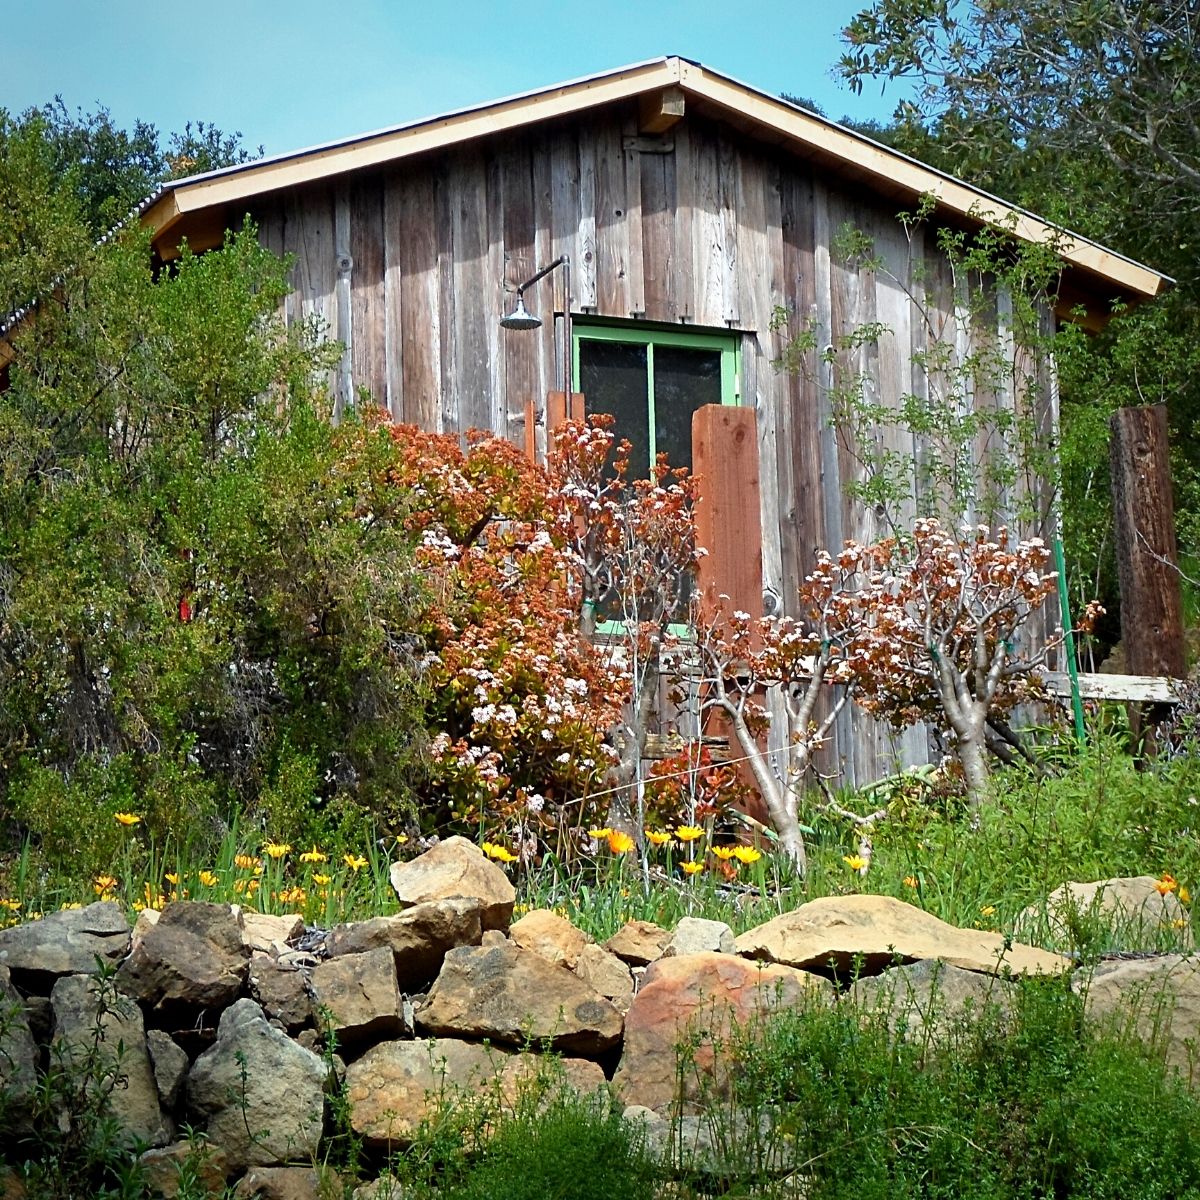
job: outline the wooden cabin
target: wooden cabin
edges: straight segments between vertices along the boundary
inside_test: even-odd
[[[269,248],[294,257],[294,291],[285,304],[289,321],[317,317],[346,350],[330,384],[339,405],[349,405],[363,388],[397,420],[440,431],[493,430],[543,455],[547,430],[580,392],[588,410],[612,412],[647,462],[661,450],[675,463],[692,463],[692,413],[710,404],[696,463],[706,480],[723,589],[746,609],[789,610],[816,548],[874,535],[871,515],[847,498],[843,485],[856,468],[836,439],[818,373],[776,370],[782,342],[772,328],[776,312],[796,314],[832,341],[871,320],[888,326],[871,367],[885,402],[923,387],[915,359],[929,334],[911,296],[953,324],[955,300],[929,225],[910,238],[896,216],[926,195],[936,197],[935,222],[970,229],[994,221],[1029,241],[1055,243],[1063,260],[1063,312],[1081,302],[1099,322],[1117,300],[1136,304],[1163,288],[1163,276],[815,115],[680,57],[668,57],[400,127],[167,184],[142,212],[163,261],[175,257],[184,238],[195,251],[214,246],[249,214]],[[877,777],[928,754],[920,731],[896,740],[859,713],[846,713],[831,751],[852,782]],[[888,270],[844,262],[831,248],[846,224],[867,233]],[[568,260],[525,289],[521,298],[542,324],[526,331],[501,328],[522,284],[560,257]],[[1039,391],[1048,429],[1057,415],[1051,364]]]

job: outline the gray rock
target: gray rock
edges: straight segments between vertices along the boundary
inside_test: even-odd
[[[145,1034],[161,1105],[168,1110],[174,1109],[182,1092],[190,1065],[186,1053],[164,1030],[151,1029]]]
[[[11,984],[7,967],[0,967],[0,1092],[5,1098],[5,1114],[13,1132],[25,1134],[32,1132],[30,1103],[36,1086],[38,1051],[21,997]]]
[[[638,1125],[644,1132],[648,1149],[660,1160],[668,1162],[675,1171],[719,1178],[723,1181],[741,1178],[780,1177],[790,1174],[796,1166],[790,1139],[776,1128],[776,1117],[769,1112],[761,1112],[756,1119],[745,1113],[719,1106],[707,1114],[676,1114],[672,1118],[640,1105],[625,1107],[623,1116],[626,1121]]]
[[[312,999],[306,981],[306,972],[278,961],[268,954],[259,952],[252,954],[249,967],[248,982],[251,995],[263,1008],[267,1016],[280,1022],[292,1034],[310,1022],[313,1017]]]
[[[79,1081],[90,1090],[97,1087],[108,1093],[108,1107],[127,1143],[140,1142],[155,1148],[167,1144],[174,1134],[173,1122],[162,1110],[154,1070],[149,1053],[141,1010],[132,1001],[87,975],[67,975],[56,981],[51,997],[55,1021],[55,1053],[93,1076]],[[84,1067],[85,1058],[98,1049],[103,1056],[101,1068]]]
[[[0,966],[8,966],[18,984],[25,989],[48,994],[56,977],[69,974],[87,974],[96,971],[97,957],[107,963],[115,962],[125,954],[129,944],[130,928],[120,907],[114,902],[97,902],[80,909],[52,913],[38,920],[0,930]]]
[[[124,992],[137,998],[144,1006],[177,1015],[193,1015],[208,1010],[224,1008],[235,1000],[246,982],[249,952],[243,945],[240,918],[227,905],[183,902],[168,905],[117,973],[117,984]]]
[[[259,1004],[243,998],[226,1010],[221,1019],[215,1044],[197,1059],[187,1079],[187,1105],[207,1122],[208,1139],[223,1151],[232,1169],[285,1163],[297,1159],[315,1159],[322,1131],[327,1067],[321,1058],[295,1043],[267,1021]]]
[[[423,989],[435,978],[448,951],[460,946],[481,944],[483,903],[475,897],[455,896],[444,899],[419,903],[399,914],[335,926],[326,938],[326,951],[331,959],[346,954],[361,953],[384,946],[391,948],[395,956],[398,979],[402,990],[409,993]]]
[[[390,878],[401,904],[406,907],[429,901],[459,896],[478,899],[481,903],[481,923],[483,929],[506,929],[511,920],[515,897],[513,885],[502,869],[485,857],[481,850],[465,838],[454,836],[441,842],[415,859],[392,864]]]
[[[857,980],[849,992],[852,999],[867,1008],[887,1011],[889,1025],[895,1030],[904,1030],[910,1038],[921,1039],[927,1031],[939,1036],[947,1034],[959,1023],[973,1019],[992,1009],[1000,1017],[1011,1012],[1014,984],[1011,980],[967,970],[934,960],[922,960],[912,964],[888,970],[879,975]]]
[[[663,958],[697,953],[712,952],[731,954],[735,952],[735,938],[732,930],[725,922],[684,916],[679,922],[663,950]]]
[[[424,1033],[454,1037],[483,1038],[514,1045],[546,1041],[557,1049],[588,1055],[599,1054],[620,1042],[623,1018],[612,1004],[566,968],[547,961],[538,954],[508,943],[501,946],[457,949],[450,952],[426,1002],[417,1012],[417,1026]]]
[[[316,1006],[323,1020],[328,1020],[340,1046],[360,1045],[365,1041],[411,1035],[411,1026],[406,1027],[401,996],[397,984],[395,959],[390,947],[382,947],[364,953],[343,955],[318,965],[313,972],[312,981]]]

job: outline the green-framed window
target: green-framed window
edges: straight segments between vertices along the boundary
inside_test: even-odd
[[[577,321],[573,327],[573,390],[584,393],[588,414],[605,413],[614,416],[616,436],[628,439],[633,447],[631,466],[639,475],[647,472],[659,453],[666,453],[670,466],[692,467],[691,419],[697,408],[709,404],[737,405],[740,401],[740,335],[623,324],[591,324]]]

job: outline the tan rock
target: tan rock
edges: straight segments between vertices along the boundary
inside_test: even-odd
[[[1181,955],[1165,955],[1156,957],[1103,962],[1090,974],[1080,971],[1072,981],[1072,988],[1085,995],[1088,1015],[1112,1031],[1133,1032],[1146,1041],[1155,1040],[1164,1049],[1166,1062],[1191,1083],[1200,1085],[1200,1063],[1196,1062],[1195,1048],[1200,1035],[1200,958]]]
[[[630,920],[616,934],[605,943],[605,948],[631,966],[645,966],[660,958],[671,936],[669,931],[654,923],[643,920]]]
[[[451,1038],[431,1040],[389,1041],[372,1047],[347,1067],[346,1092],[351,1110],[351,1126],[369,1149],[392,1151],[408,1145],[423,1119],[437,1111],[438,1106],[457,1089],[482,1090],[502,1071],[505,1052]]]
[[[151,908],[146,908],[138,913],[131,934],[130,949],[134,950],[142,943],[150,930],[157,924],[161,914],[159,910]]]
[[[956,928],[916,907],[887,896],[855,895],[818,898],[741,935],[736,941],[737,952],[745,957],[786,964],[802,969],[833,970],[843,979],[855,973],[872,975],[888,967],[924,959],[937,959],[965,969],[995,974],[1055,974],[1071,969],[1071,962],[1062,956],[1014,942],[1008,949],[999,933]]]
[[[1049,940],[1062,946],[1077,945],[1081,937],[1086,938],[1089,924],[1102,924],[1113,935],[1111,948],[1140,949],[1159,945],[1164,934],[1179,940],[1175,944],[1190,944],[1191,930],[1188,912],[1173,892],[1161,893],[1158,889],[1159,880],[1152,876],[1114,878],[1090,882],[1068,882],[1051,892],[1044,904],[1027,907],[1017,918],[1016,927],[1020,936],[1039,941]]]
[[[287,949],[290,941],[304,932],[304,919],[298,914],[278,915],[242,910],[242,940],[244,945],[253,951],[278,952]]]
[[[394,956],[389,948],[381,947],[361,954],[345,955],[320,964],[313,970],[312,983],[317,1008],[325,1012],[340,1045],[360,1044],[366,1040],[395,1037],[412,1032],[405,1025],[401,995],[398,987]]]
[[[572,972],[514,944],[451,950],[425,1004],[416,1015],[417,1028],[424,1033],[452,1037],[484,1038],[513,1045],[547,1042],[555,1048],[587,1055],[601,1053],[619,1043],[622,1027],[622,1017],[612,1004]]]
[[[778,1008],[791,1007],[833,994],[832,985],[825,979],[783,965],[757,965],[733,955],[708,952],[660,959],[648,969],[626,1017],[624,1048],[614,1083],[623,1104],[657,1109],[676,1100],[678,1080],[677,1047],[694,1035],[697,1039],[693,1066],[686,1074],[683,1101],[695,1100],[701,1080],[719,1088],[723,1086],[725,1066],[717,1056],[712,1042],[726,1036],[735,1021],[743,1025]]]
[[[496,1093],[509,1104],[515,1101],[521,1089],[536,1080],[544,1064],[536,1055],[513,1052],[450,1038],[385,1042],[373,1047],[347,1068],[346,1089],[351,1108],[351,1125],[370,1150],[395,1150],[408,1144],[423,1119],[435,1112],[445,1099],[461,1093]],[[603,1072],[595,1062],[565,1057],[553,1065],[552,1081],[585,1094],[606,1086]]]
[[[628,965],[615,955],[593,943],[587,943],[582,949],[574,968],[575,974],[611,1002],[622,1013],[626,1012],[632,1000],[634,991],[634,981],[632,972]]]
[[[509,927],[509,938],[523,948],[539,954],[548,961],[562,965],[570,969],[574,968],[583,949],[592,940],[569,921],[550,910],[539,909],[528,912]]]
[[[238,1183],[233,1192],[234,1200],[322,1200],[326,1197],[342,1196],[343,1189],[335,1173],[329,1168],[295,1166],[251,1167]]]
[[[447,951],[459,946],[480,944],[482,931],[481,918],[483,904],[478,898],[452,897],[446,899],[420,903],[398,914],[335,926],[326,938],[326,951],[331,958],[350,953],[360,953],[383,946],[389,946],[395,955],[398,977],[402,990],[409,992],[419,991],[434,979],[440,969]]]
[[[159,1149],[148,1150],[140,1156],[139,1163],[149,1194],[169,1200],[175,1200],[182,1189],[181,1172],[195,1170],[196,1180],[206,1195],[220,1195],[231,1171],[220,1148],[204,1142],[191,1143],[183,1139]]]
[[[479,899],[482,903],[481,920],[483,929],[506,929],[511,920],[515,897],[513,885],[502,869],[485,857],[481,850],[465,838],[455,836],[442,841],[415,859],[392,864],[390,878],[401,904],[406,907],[425,902],[457,896]]]

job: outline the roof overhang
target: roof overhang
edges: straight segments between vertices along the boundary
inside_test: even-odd
[[[197,251],[219,243],[227,223],[238,221],[250,202],[265,194],[391,163],[611,103],[663,93],[664,101],[653,110],[669,121],[679,96],[751,133],[907,203],[929,194],[936,199],[940,216],[976,225],[994,224],[1027,241],[1055,247],[1067,269],[1066,304],[1082,301],[1105,308],[1090,319],[1103,322],[1113,301],[1135,304],[1158,295],[1172,281],[1162,274],[831,121],[681,57],[666,57],[362,136],[165,184],[143,207],[141,222],[153,229],[155,247],[164,258],[173,257],[183,236]]]

